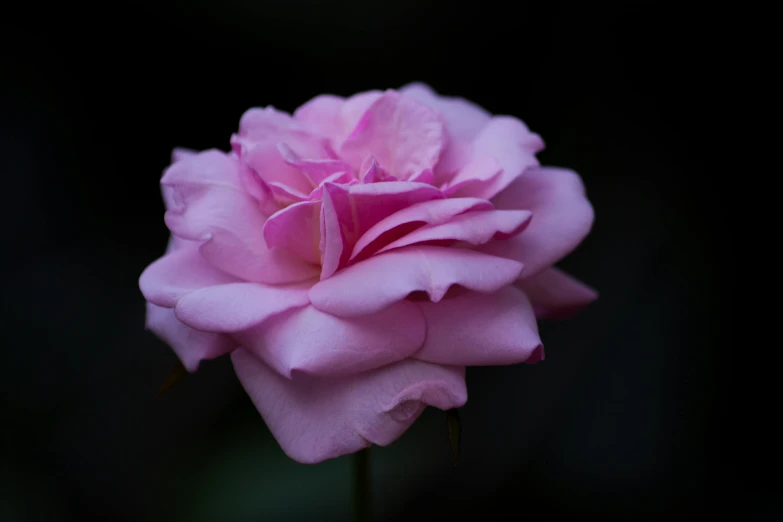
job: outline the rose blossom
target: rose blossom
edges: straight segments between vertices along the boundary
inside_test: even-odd
[[[346,99],[329,95],[317,96],[290,115],[271,108],[248,110],[241,118],[238,134],[231,136],[231,152],[175,150],[172,163],[161,179],[166,207],[165,222],[171,233],[168,251],[141,274],[140,287],[147,301],[147,326],[170,345],[191,373],[201,361],[230,353],[238,377],[283,450],[296,461],[312,463],[350,453],[372,444],[387,445],[399,437],[428,405],[447,410],[466,403],[465,367],[535,362],[544,358],[535,318],[569,313],[596,299],[594,291],[552,266],[577,246],[590,230],[594,214],[579,176],[570,170],[540,167],[535,156],[544,142],[515,117],[493,115],[462,99],[439,96],[423,84],[413,84],[398,90],[364,92]]]

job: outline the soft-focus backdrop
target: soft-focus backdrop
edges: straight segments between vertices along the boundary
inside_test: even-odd
[[[37,3],[3,14],[0,89],[0,217],[2,225],[2,441],[0,459],[0,521],[342,521],[350,514],[350,460],[343,458],[315,466],[300,465],[284,456],[235,378],[229,360],[208,362],[159,400],[155,394],[177,360],[172,352],[144,328],[144,302],[136,283],[143,268],[163,252],[167,238],[158,183],[174,146],[228,149],[228,139],[247,107],[271,105],[288,112],[319,93],[349,94],[422,80],[446,95],[461,95],[495,112],[519,116],[548,143],[541,163],[571,167],[582,174],[597,215],[592,235],[562,266],[601,292],[601,299],[571,321],[541,324],[548,359],[538,366],[468,369],[469,403],[462,409],[463,447],[458,466],[452,466],[444,413],[430,409],[396,444],[372,450],[376,520],[653,520],[703,512],[732,503],[739,489],[754,489],[759,501],[744,506],[747,517],[765,506],[757,478],[742,475],[726,483],[717,473],[744,457],[726,449],[722,421],[731,384],[719,373],[730,359],[719,348],[728,327],[718,314],[727,297],[718,232],[732,216],[718,217],[717,181],[703,164],[709,83],[703,75],[711,48],[697,30],[710,20],[648,5],[601,7],[588,2],[566,7],[553,2],[501,4],[403,0],[398,2],[214,1],[160,1],[151,6],[128,2],[54,10]]]

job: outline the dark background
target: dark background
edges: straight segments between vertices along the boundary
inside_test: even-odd
[[[158,183],[173,146],[225,149],[242,113],[249,107],[271,105],[288,112],[319,93],[347,94],[422,80],[444,94],[464,96],[495,112],[518,116],[547,141],[542,163],[572,167],[582,174],[597,215],[592,235],[562,266],[602,292],[600,300],[571,321],[541,324],[548,360],[535,366],[469,369],[470,402],[462,409],[463,445],[459,466],[452,467],[443,412],[430,409],[396,444],[372,451],[377,520],[583,520],[659,520],[736,507],[753,520],[771,507],[765,481],[748,472],[726,473],[735,466],[763,456],[764,433],[754,436],[755,448],[734,438],[733,424],[753,416],[736,412],[730,398],[742,372],[724,375],[738,354],[722,348],[729,332],[722,305],[728,300],[722,230],[717,184],[703,161],[711,130],[708,70],[714,48],[701,29],[711,23],[704,13],[689,14],[642,2],[631,7],[552,3],[431,2],[180,1],[166,0],[147,7],[128,4],[52,9],[36,4],[1,17],[3,40],[0,153],[2,241],[2,421],[0,520],[121,521],[348,520],[350,505],[350,458],[305,467],[283,456],[224,359],[208,363],[159,400],[155,395],[177,358],[144,327],[144,302],[136,283],[141,270],[163,252],[167,237]]]

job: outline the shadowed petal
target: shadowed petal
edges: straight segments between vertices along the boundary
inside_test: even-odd
[[[535,310],[537,318],[563,318],[571,316],[598,298],[598,292],[558,269],[554,268],[549,268],[532,277],[518,281],[515,285],[524,291],[531,301]]]
[[[279,375],[246,350],[239,349],[231,355],[239,379],[272,433],[287,455],[300,463],[315,463],[355,452],[374,444],[384,446],[390,444],[406,431],[428,404],[445,410],[464,405],[468,397],[464,379],[464,368],[435,365],[409,359],[354,376],[334,378],[303,376],[290,380]]]
[[[469,212],[456,216],[446,223],[421,227],[380,249],[377,254],[410,245],[435,241],[462,241],[474,245],[481,245],[493,238],[507,238],[520,233],[529,223],[532,213],[524,210],[513,211],[507,210],[486,210],[488,211]]]
[[[413,356],[418,359],[436,363],[466,366],[505,365],[524,362],[541,349],[541,341],[538,334],[536,319],[530,302],[524,293],[511,285],[491,294],[468,292],[433,303],[424,301],[418,303],[427,323],[427,338],[421,350]]]
[[[298,373],[329,375],[347,375],[379,367],[406,358],[418,350],[424,341],[425,327],[421,313],[414,303],[402,301],[395,304],[375,314],[353,319],[342,318],[324,313],[311,306],[297,309],[277,316],[250,330],[236,335],[244,348],[251,351],[282,375],[289,377]]]
[[[435,225],[446,223],[455,216],[473,210],[489,210],[493,208],[488,201],[475,198],[452,198],[426,201],[409,206],[379,221],[365,232],[356,243],[349,259],[354,259],[362,253],[367,254],[372,252],[410,231],[424,224]]]
[[[192,373],[196,371],[201,361],[216,358],[228,353],[236,347],[236,343],[228,336],[224,334],[197,331],[180,322],[176,317],[173,309],[160,307],[148,302],[146,320],[147,328],[172,348],[188,371]]]
[[[321,243],[323,264],[321,279],[329,278],[336,270],[346,265],[352,250],[359,237],[381,220],[407,207],[420,202],[443,198],[441,191],[433,186],[415,182],[384,182],[380,183],[349,185],[324,184],[324,190],[321,220]]]

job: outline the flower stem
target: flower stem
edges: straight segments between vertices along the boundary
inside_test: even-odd
[[[354,483],[353,496],[353,518],[354,522],[369,522],[371,510],[371,488],[370,465],[370,448],[368,447],[353,454],[353,479]]]

